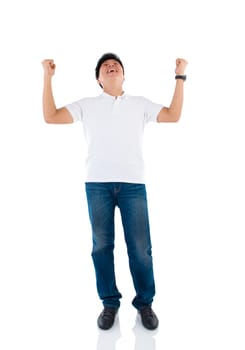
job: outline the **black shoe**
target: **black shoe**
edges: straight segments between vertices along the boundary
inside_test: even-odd
[[[140,313],[143,326],[149,330],[155,330],[158,326],[159,322],[157,317],[150,305],[139,309],[139,313]]]
[[[116,315],[118,310],[117,308],[105,307],[101,313],[98,318],[97,323],[99,328],[104,330],[108,330],[109,329],[113,326],[115,318]]]

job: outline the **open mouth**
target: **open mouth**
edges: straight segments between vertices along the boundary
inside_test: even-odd
[[[107,69],[107,74],[114,73],[118,72],[117,71],[116,69],[112,68],[108,70]]]

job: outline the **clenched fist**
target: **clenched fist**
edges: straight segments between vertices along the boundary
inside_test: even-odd
[[[185,69],[188,63],[185,59],[178,58],[177,60],[176,58],[176,66],[175,73],[178,75],[184,75],[185,73]]]
[[[56,66],[54,63],[54,60],[50,59],[46,59],[42,61],[42,63],[44,70],[45,75],[52,76],[55,74],[55,70]]]

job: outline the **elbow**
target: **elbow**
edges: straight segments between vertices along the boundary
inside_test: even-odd
[[[172,121],[172,122],[176,123],[179,122],[180,118],[181,115],[179,114],[177,114],[173,116]]]
[[[176,123],[180,120],[181,115],[181,111],[170,111],[169,116],[169,122]]]
[[[175,110],[168,108],[163,108],[159,114],[157,118],[157,121],[161,123],[166,122],[171,123],[175,123],[179,121],[181,115],[181,111]]]
[[[52,124],[52,120],[50,118],[44,117],[44,120],[46,124]]]
[[[54,117],[51,115],[44,114],[44,121],[48,124],[53,124],[54,122]]]
[[[169,114],[168,117],[164,118],[160,118],[156,119],[158,120],[158,122],[162,123],[166,122],[167,123],[175,123],[179,122],[180,118],[180,115],[178,114]]]

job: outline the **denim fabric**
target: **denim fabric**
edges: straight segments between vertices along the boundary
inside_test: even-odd
[[[120,211],[129,261],[129,265],[136,293],[132,303],[137,309],[152,303],[155,292],[155,288],[152,259],[150,232],[148,214],[146,189],[144,184],[111,182],[97,183],[90,182],[85,184],[87,197],[89,214],[92,230],[93,246],[92,253],[92,257],[95,269],[97,288],[99,296],[103,302],[104,306],[115,307],[120,307],[120,299],[122,296],[117,287],[114,266],[114,244],[115,230],[114,219],[116,205]]]

